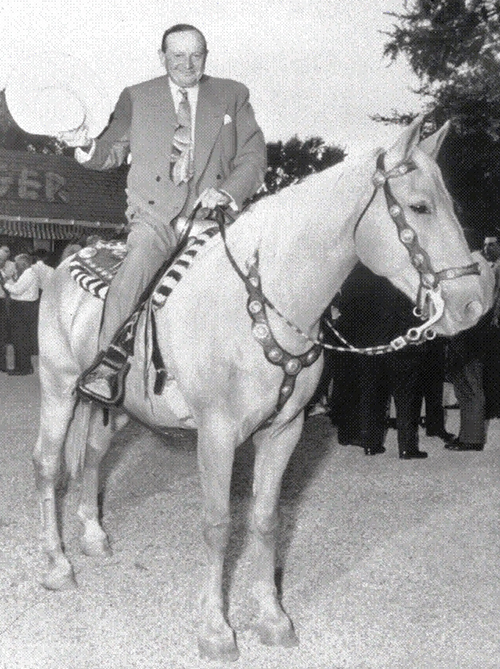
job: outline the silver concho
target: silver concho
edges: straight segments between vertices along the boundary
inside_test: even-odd
[[[447,269],[445,275],[447,279],[452,279],[456,277],[457,275],[457,271],[454,269]]]
[[[272,348],[268,353],[268,357],[272,362],[276,363],[280,362],[283,357],[283,352],[278,348]]]
[[[400,237],[401,241],[406,244],[411,243],[414,239],[415,235],[414,231],[410,228],[406,228],[402,230],[401,229]]]
[[[295,358],[292,358],[285,364],[284,369],[287,374],[294,375],[298,373],[301,369],[302,365],[299,359]]]
[[[284,385],[281,389],[280,391],[282,395],[287,395],[291,394],[292,390],[293,390],[292,386],[286,385]]]
[[[416,267],[420,267],[424,262],[424,256],[420,253],[418,253],[414,255],[413,260],[414,264]]]
[[[395,204],[396,205],[392,205],[389,209],[389,212],[392,217],[396,217],[400,215],[402,212],[401,208],[399,205]]]
[[[400,175],[403,175],[407,173],[408,171],[408,166],[406,163],[402,163],[402,164],[398,166],[397,171]]]
[[[252,314],[256,314],[260,312],[262,309],[262,304],[259,300],[254,300],[249,303],[249,310]]]
[[[259,283],[259,279],[255,277],[251,277],[249,280],[252,286],[257,287],[258,287]]]
[[[319,351],[316,349],[311,349],[308,353],[306,357],[306,360],[308,364],[312,364],[319,356]]]
[[[386,177],[381,171],[377,170],[373,176],[372,179],[372,183],[377,187],[383,186],[384,185],[386,181]]]
[[[259,340],[263,340],[267,338],[269,335],[269,330],[268,326],[262,323],[258,323],[253,325],[252,332],[254,337]]]

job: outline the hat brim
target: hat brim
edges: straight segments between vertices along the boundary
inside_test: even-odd
[[[14,120],[21,129],[30,134],[55,136],[59,133],[77,129],[84,121],[89,130],[89,137],[97,137],[107,126],[112,109],[107,93],[95,74],[85,63],[67,54],[51,53],[43,53],[38,56],[31,56],[29,63],[18,63],[8,79],[5,91],[7,106]]]

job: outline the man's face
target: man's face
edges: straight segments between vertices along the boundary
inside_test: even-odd
[[[204,72],[207,53],[201,36],[196,31],[188,31],[170,34],[167,38],[166,48],[165,52],[160,51],[160,58],[166,69],[167,73],[174,83],[181,87],[186,88],[195,86],[201,78]]]
[[[490,242],[485,244],[484,251],[485,257],[490,261],[497,261],[500,257],[500,244],[497,242]]]

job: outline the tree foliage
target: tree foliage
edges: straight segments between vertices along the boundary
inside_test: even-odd
[[[444,146],[440,160],[451,192],[458,205],[464,223],[490,231],[496,230],[500,199],[500,53],[500,0],[410,0],[403,2],[404,14],[390,13],[396,20],[384,50],[385,56],[393,60],[403,55],[419,78],[420,84],[417,92],[427,100],[427,111],[431,114],[437,126],[450,118],[454,129]],[[406,123],[411,116],[397,111],[391,119],[376,117],[380,120]]]
[[[342,161],[347,153],[340,147],[327,145],[321,137],[311,137],[304,141],[295,136],[284,143],[280,141],[267,143],[268,166],[264,184],[252,201],[259,199],[263,196],[273,194],[285,187],[298,182],[312,173],[321,171]]]

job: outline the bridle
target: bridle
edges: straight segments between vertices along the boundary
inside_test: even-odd
[[[266,306],[282,319],[286,324],[304,339],[310,342],[315,349],[325,349],[374,355],[399,350],[409,344],[417,344],[434,338],[436,334],[432,327],[443,316],[445,304],[442,294],[441,282],[480,273],[478,263],[434,271],[429,255],[419,242],[417,233],[407,222],[403,209],[392,192],[390,185],[391,180],[405,175],[418,168],[412,160],[404,160],[386,172],[384,165],[385,152],[381,152],[377,157],[376,170],[372,178],[373,190],[371,197],[359,216],[354,227],[353,236],[355,237],[359,226],[381,187],[383,188],[388,212],[397,229],[399,239],[409,254],[411,263],[419,273],[420,281],[414,315],[424,321],[421,326],[410,328],[405,335],[399,336],[387,344],[370,347],[356,347],[348,343],[327,318],[325,322],[343,344],[342,346],[331,345],[323,341],[323,333],[317,338],[311,337],[283,315],[279,310],[263,293],[258,272],[258,253],[249,264],[249,275],[245,274],[237,264],[228,247],[225,234],[224,213],[218,206],[215,212],[228,259],[236,272],[245,284],[248,292],[253,294],[253,300],[258,307],[257,312],[261,318]],[[256,300],[255,292],[258,281],[259,296]],[[255,323],[255,315],[249,307],[249,312]],[[273,347],[279,347],[273,336]]]
[[[262,347],[266,358],[271,364],[281,367],[283,376],[275,409],[260,427],[269,426],[292,395],[297,377],[301,370],[314,364],[324,349],[361,353],[370,355],[386,353],[400,349],[409,344],[416,344],[437,336],[431,326],[441,318],[445,306],[441,291],[441,281],[454,279],[467,275],[480,274],[479,263],[445,269],[438,272],[434,271],[428,254],[420,245],[416,231],[407,222],[403,210],[390,188],[390,180],[407,174],[417,168],[412,160],[403,161],[387,172],[384,167],[384,152],[377,156],[376,170],[372,178],[374,189],[369,201],[358,218],[353,233],[354,238],[364,216],[380,188],[383,188],[389,213],[397,229],[399,239],[407,250],[412,264],[419,272],[420,282],[414,314],[425,322],[421,326],[410,328],[407,333],[384,345],[362,348],[351,346],[331,324],[326,322],[344,346],[333,346],[323,341],[323,332],[316,338],[311,337],[284,316],[267,297],[263,292],[258,265],[259,259],[257,250],[252,260],[247,263],[248,273],[243,272],[228,247],[225,231],[225,212],[219,207],[215,207],[215,216],[228,259],[233,268],[245,285],[248,294],[247,311],[252,321],[252,334]],[[266,307],[270,309],[300,336],[313,345],[305,352],[298,355],[291,354],[280,345],[273,334],[266,312]]]
[[[418,272],[420,280],[416,305],[413,311],[414,315],[424,321],[423,325],[409,329],[406,335],[397,338],[388,345],[356,350],[360,352],[368,352],[383,353],[390,350],[399,349],[409,343],[418,343],[426,339],[433,339],[436,335],[432,327],[442,316],[445,305],[441,289],[441,281],[455,279],[467,275],[480,274],[479,263],[474,263],[463,266],[446,268],[437,272],[433,269],[430,258],[426,250],[420,245],[416,231],[408,224],[403,209],[392,192],[390,185],[390,180],[407,174],[418,168],[412,160],[402,161],[390,170],[386,171],[384,165],[385,152],[381,152],[377,157],[376,170],[372,178],[374,189],[369,201],[358,218],[353,231],[354,237],[365,214],[368,210],[380,188],[383,188],[388,212],[397,229],[399,240],[407,250],[412,264]],[[339,336],[332,324],[327,321],[330,328]],[[348,345],[349,351],[356,348]],[[340,336],[341,342],[348,343]]]

